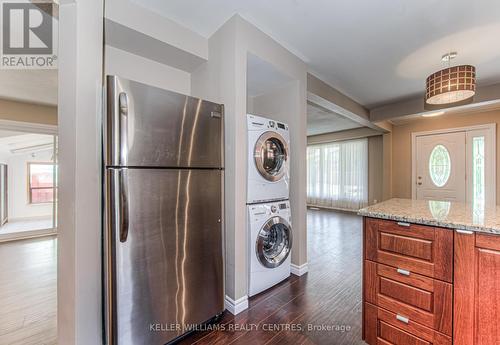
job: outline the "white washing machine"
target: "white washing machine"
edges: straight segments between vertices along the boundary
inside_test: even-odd
[[[290,205],[289,200],[283,201],[249,205],[247,206],[248,210],[249,264],[249,296],[255,295],[275,285],[290,276],[291,268],[291,257],[292,235]]]
[[[290,155],[289,146],[289,132],[288,125],[280,122],[254,115],[248,114],[247,117],[248,141],[248,157],[247,204],[276,200],[283,200],[289,198],[289,159]]]

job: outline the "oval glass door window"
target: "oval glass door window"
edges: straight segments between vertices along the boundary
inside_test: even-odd
[[[439,144],[434,147],[430,155],[429,160],[429,172],[432,182],[438,187],[443,187],[447,183],[449,178],[451,174],[451,159],[448,151],[444,145]]]

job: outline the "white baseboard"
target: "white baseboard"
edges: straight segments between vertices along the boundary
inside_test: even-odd
[[[48,236],[53,236],[57,235],[56,229],[41,229],[43,230],[21,231],[3,234],[0,234],[0,242],[6,242],[10,241],[27,239],[32,238]]]
[[[299,266],[292,263],[291,266],[291,273],[297,276],[301,276],[307,273],[308,271],[308,265],[309,264],[305,263]]]
[[[236,315],[247,309],[248,309],[248,296],[244,296],[235,301],[226,295],[225,298],[225,307],[231,314]]]
[[[52,216],[50,215],[47,215],[43,216],[38,216],[18,217],[9,217],[8,220],[10,222],[14,222],[31,221],[35,221],[52,220]],[[31,204],[30,206],[36,207],[40,207],[46,205],[44,204]]]

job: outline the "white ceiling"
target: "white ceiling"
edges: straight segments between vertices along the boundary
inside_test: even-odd
[[[0,98],[16,100],[26,102],[53,105],[57,105],[57,70],[10,70],[0,69]]]
[[[312,104],[308,102],[307,107],[307,136],[341,131],[344,130],[362,127],[361,125],[336,113],[327,110]]]
[[[211,0],[207,1],[191,0],[132,0],[191,29],[206,37],[215,32],[228,18],[237,13],[261,29],[308,63],[313,74],[369,108],[374,106],[412,96],[423,94],[426,76],[443,67],[440,57],[448,51],[458,51],[459,55],[455,62],[476,65],[479,85],[500,82],[500,46],[497,42],[500,35],[500,0],[430,0],[406,1],[380,0],[376,1],[360,0],[343,1],[339,0]]]
[[[42,150],[53,149],[53,140],[54,140],[52,135],[17,132],[15,131],[0,130],[0,156],[9,156],[14,154],[18,151],[23,151],[19,153],[25,154],[28,152],[36,152]]]

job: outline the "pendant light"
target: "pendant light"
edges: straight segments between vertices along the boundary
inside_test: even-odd
[[[470,65],[462,65],[451,67],[451,60],[457,56],[457,52],[451,52],[442,56],[442,61],[447,62],[448,67],[432,74],[426,79],[426,88],[425,103],[429,105],[438,106],[450,105],[456,103],[462,104],[468,101],[472,101],[476,88],[476,74],[475,67]]]

